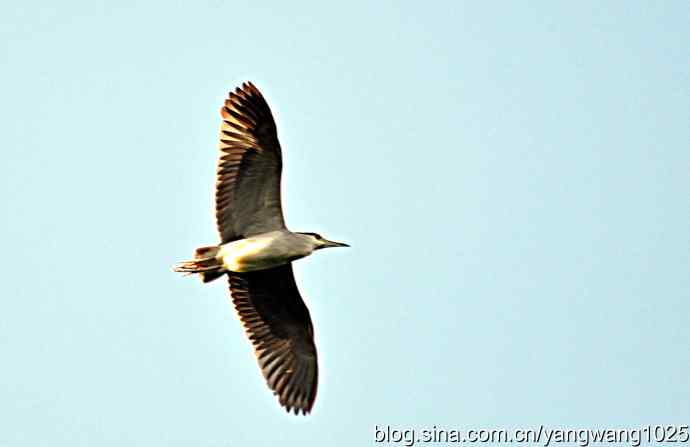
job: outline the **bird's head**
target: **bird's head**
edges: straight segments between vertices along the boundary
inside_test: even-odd
[[[299,233],[305,236],[311,241],[314,246],[314,250],[325,248],[334,247],[349,247],[349,245],[345,243],[337,242],[328,240],[324,238],[320,235],[316,233],[306,232],[308,233]]]

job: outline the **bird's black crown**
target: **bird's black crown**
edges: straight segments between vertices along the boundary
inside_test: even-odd
[[[308,235],[313,237],[318,240],[323,240],[323,237],[320,235],[316,233],[310,232],[301,232],[298,234]]]

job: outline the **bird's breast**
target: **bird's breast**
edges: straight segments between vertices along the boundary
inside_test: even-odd
[[[285,264],[291,260],[284,250],[280,250],[280,244],[270,238],[247,238],[222,245],[218,255],[222,260],[223,265],[225,269],[235,272],[245,272],[266,269]]]

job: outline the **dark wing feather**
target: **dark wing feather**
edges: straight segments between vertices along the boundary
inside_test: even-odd
[[[243,273],[228,272],[233,303],[254,347],[258,362],[268,385],[278,397],[280,404],[290,411],[306,414],[310,412],[316,396],[318,378],[317,355],[313,337],[313,328],[308,310],[300,295],[295,282],[291,264],[270,269]]]
[[[216,201],[216,216],[217,226],[223,243],[266,232],[285,228],[281,205],[280,186],[282,165],[281,152],[275,124],[269,106],[257,88],[251,83],[245,83],[230,94],[221,110],[223,119],[220,134],[220,157],[217,170]]]

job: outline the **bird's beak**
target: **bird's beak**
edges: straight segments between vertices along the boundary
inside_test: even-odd
[[[351,246],[345,243],[338,242],[326,240],[324,240],[325,242],[324,247],[328,247],[326,248],[333,247],[349,247]]]

